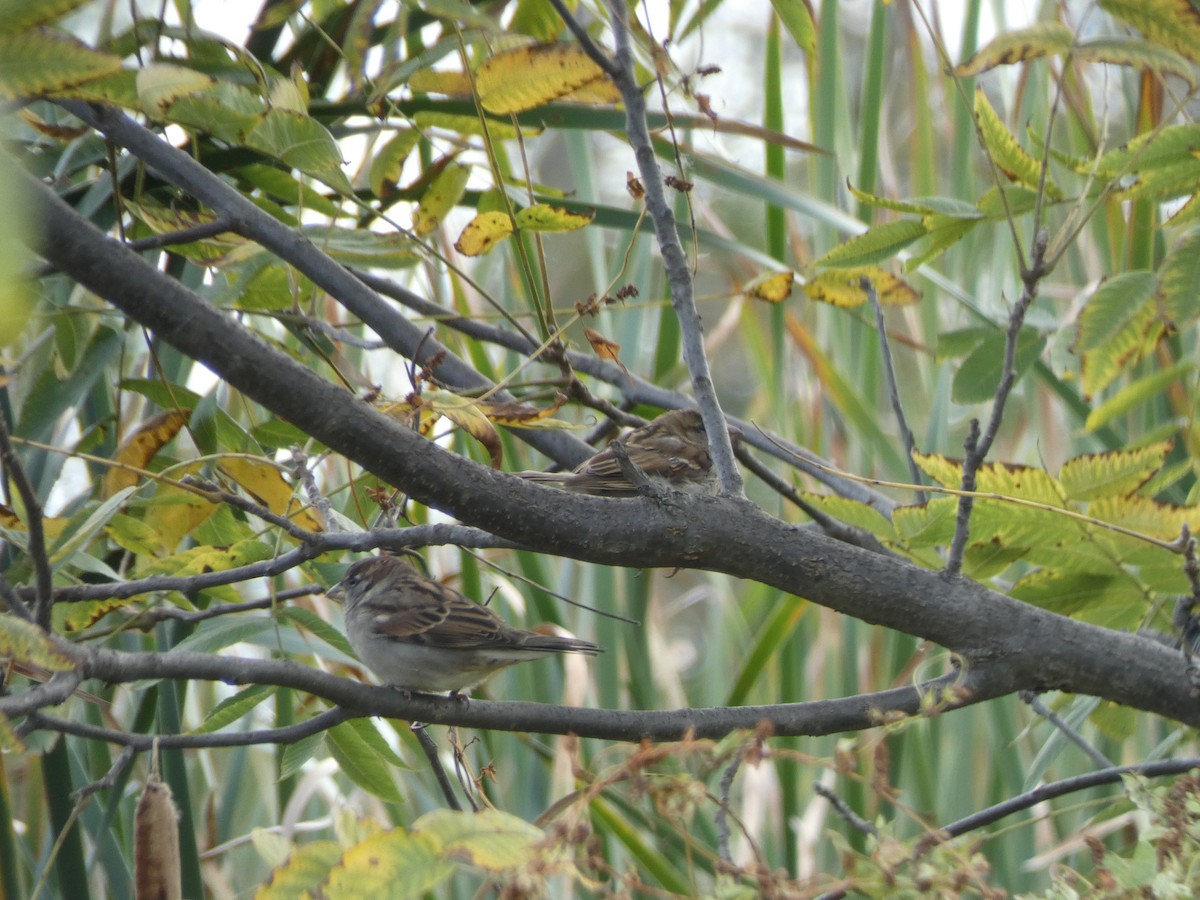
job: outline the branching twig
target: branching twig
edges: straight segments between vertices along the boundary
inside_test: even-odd
[[[1016,380],[1015,358],[1021,329],[1030,306],[1037,295],[1040,280],[1047,274],[1046,253],[1049,237],[1048,229],[1041,227],[1034,237],[1030,264],[1021,271],[1023,287],[1022,294],[1010,315],[1005,344],[1001,377],[993,404],[987,429],[980,439],[978,421],[973,419],[964,446],[966,453],[963,463],[962,486],[963,491],[975,491],[977,471],[986,458],[996,437],[1003,419],[1006,403]],[[959,502],[955,530],[945,569],[948,574],[957,575],[961,570],[962,560],[969,537],[969,526],[973,500],[969,497],[962,497]]]
[[[852,810],[843,798],[830,788],[818,781],[813,783],[813,791],[828,801],[839,815],[856,830],[869,835],[875,835],[879,832],[875,826]]]
[[[634,77],[633,58],[626,18],[627,8],[622,0],[612,0],[609,4],[611,26],[615,44],[615,54],[611,59],[598,48],[563,3],[555,2],[555,8],[591,58],[612,78],[622,97],[626,113],[626,130],[645,192],[644,197],[647,212],[653,224],[682,338],[684,361],[690,373],[692,386],[709,437],[714,469],[718,473],[722,496],[743,496],[742,480],[735,463],[727,422],[717,399],[704,347],[701,322],[695,304],[691,270],[677,232],[674,215],[665,195],[661,170],[658,166],[646,121],[645,99]]]

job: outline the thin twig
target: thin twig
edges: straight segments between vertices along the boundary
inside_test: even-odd
[[[51,614],[54,602],[52,573],[46,548],[42,506],[24,468],[13,449],[5,416],[0,413],[0,463],[15,486],[24,506],[28,537],[27,552],[34,568],[36,588],[33,618],[43,630],[50,630]],[[11,594],[16,603],[11,605],[17,613],[27,619],[31,618],[28,610],[17,597],[16,593]]]
[[[645,99],[635,79],[626,5],[622,0],[609,0],[610,24],[614,37],[615,53],[611,61],[597,48],[575,17],[560,1],[554,7],[591,58],[612,78],[622,97],[626,113],[626,131],[645,191],[644,202],[654,228],[682,338],[683,356],[709,440],[714,469],[717,473],[722,496],[744,497],[742,479],[736,465],[726,419],[716,395],[704,346],[702,327],[695,303],[691,269],[677,231],[674,215],[665,195],[662,174],[657,163],[646,119]]]
[[[449,808],[458,811],[462,808],[454,792],[452,784],[439,757],[437,744],[429,734],[427,726],[417,724],[413,724],[412,731],[425,755],[436,780]]]
[[[181,483],[197,489],[207,495],[207,499],[215,503],[224,503],[246,512],[276,526],[301,542],[308,542],[315,533],[303,528],[285,516],[278,515],[260,504],[234,493],[226,491],[215,484],[193,474],[189,474],[182,479]]]
[[[873,824],[857,814],[851,809],[844,799],[831,789],[818,781],[813,783],[814,792],[826,799],[841,816],[855,829],[865,834],[876,835],[879,831]]]
[[[922,484],[923,475],[914,458],[915,442],[913,434],[907,423],[901,399],[892,355],[882,308],[876,288],[869,277],[864,276],[861,280],[861,286],[865,290],[874,311],[883,364],[891,401],[897,424],[904,445],[905,455],[913,484]],[[924,492],[916,492],[915,499],[918,504],[924,504],[927,498]]]
[[[29,719],[37,730],[52,731],[124,746],[138,752],[152,751],[156,746],[162,749],[199,749],[267,744],[289,744],[365,714],[340,707],[334,707],[302,722],[285,727],[238,732],[161,735],[131,733],[58,718],[38,712],[30,714]]]
[[[1099,766],[1105,768],[1113,767],[1114,763],[1088,741],[1074,728],[1040,700],[1036,693],[1022,690],[1018,695],[1034,712],[1043,717],[1075,744]]]
[[[90,796],[98,791],[110,789],[118,779],[133,761],[137,751],[133,747],[125,746],[121,751],[107,773],[101,778],[75,791],[72,796],[78,801]]]
[[[854,527],[840,521],[804,499],[796,488],[757,459],[743,446],[736,446],[735,454],[739,462],[767,485],[797,506],[819,526],[823,533],[835,539],[873,552],[895,557],[894,553],[883,545],[876,536],[865,530]]]
[[[730,847],[730,830],[728,826],[727,813],[733,781],[743,762],[742,754],[740,752],[735,755],[723,772],[719,784],[720,788],[719,801],[714,822],[717,832],[717,845],[720,858],[732,866],[733,862]]]
[[[324,530],[331,532],[340,532],[344,531],[334,513],[328,499],[317,485],[313,470],[310,466],[308,456],[300,447],[292,447],[291,452],[293,463],[293,474],[302,484],[310,502],[320,517]]]
[[[942,840],[951,839],[991,824],[1014,813],[1027,809],[1054,798],[1108,784],[1120,783],[1124,776],[1132,774],[1147,778],[1156,778],[1183,774],[1200,767],[1200,757],[1187,758],[1107,768],[1043,785],[998,804],[991,806],[944,826],[918,844],[915,856],[922,855]]]

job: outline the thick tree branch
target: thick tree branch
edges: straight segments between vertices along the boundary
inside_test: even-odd
[[[670,504],[570,495],[497,472],[443,450],[263,342],[190,291],[96,231],[42,185],[31,191],[46,232],[40,251],[66,273],[278,415],[423,503],[496,535],[534,549],[604,564],[640,567],[681,566],[708,569],[762,582],[863,620],[929,639],[963,655],[969,664],[1000,663],[1008,673],[1006,691],[1054,689],[1094,695],[1194,724],[1200,723],[1200,702],[1186,682],[1182,655],[1135,635],[1114,632],[1058,616],[970,583],[848,546],[773,518],[746,501],[677,495]]]

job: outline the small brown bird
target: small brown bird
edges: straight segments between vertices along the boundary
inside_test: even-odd
[[[632,462],[651,479],[660,481],[677,490],[689,493],[716,494],[718,489],[717,475],[712,465],[706,433],[700,413],[692,409],[679,409],[666,412],[647,424],[631,431],[619,439]],[[565,490],[609,497],[632,497],[638,495],[637,487],[626,478],[611,448],[606,448],[582,463],[570,473],[520,472],[528,480],[556,484]]]
[[[576,652],[594,656],[603,649],[587,641],[537,633],[512,627],[486,607],[469,600],[454,589],[421,576],[404,559],[382,556],[364,559],[355,563],[326,595],[344,602],[347,637],[359,657],[383,683],[411,692],[457,692],[472,687],[500,669],[519,662],[543,658],[555,653]]]

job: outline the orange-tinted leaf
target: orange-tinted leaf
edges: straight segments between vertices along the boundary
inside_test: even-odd
[[[469,257],[479,256],[488,252],[495,246],[513,233],[513,219],[506,213],[497,211],[480,213],[464,228],[454,246],[461,253]]]
[[[598,332],[589,328],[584,328],[584,335],[591,345],[594,351],[600,358],[614,362],[628,376],[632,379],[628,371],[619,358],[620,344],[606,338]]]
[[[147,420],[128,438],[115,455],[114,462],[143,471],[159,450],[177,435],[187,421],[191,410],[171,410],[156,415]],[[140,475],[131,469],[114,467],[108,470],[103,479],[101,497],[106,499],[124,488],[137,485]]]

